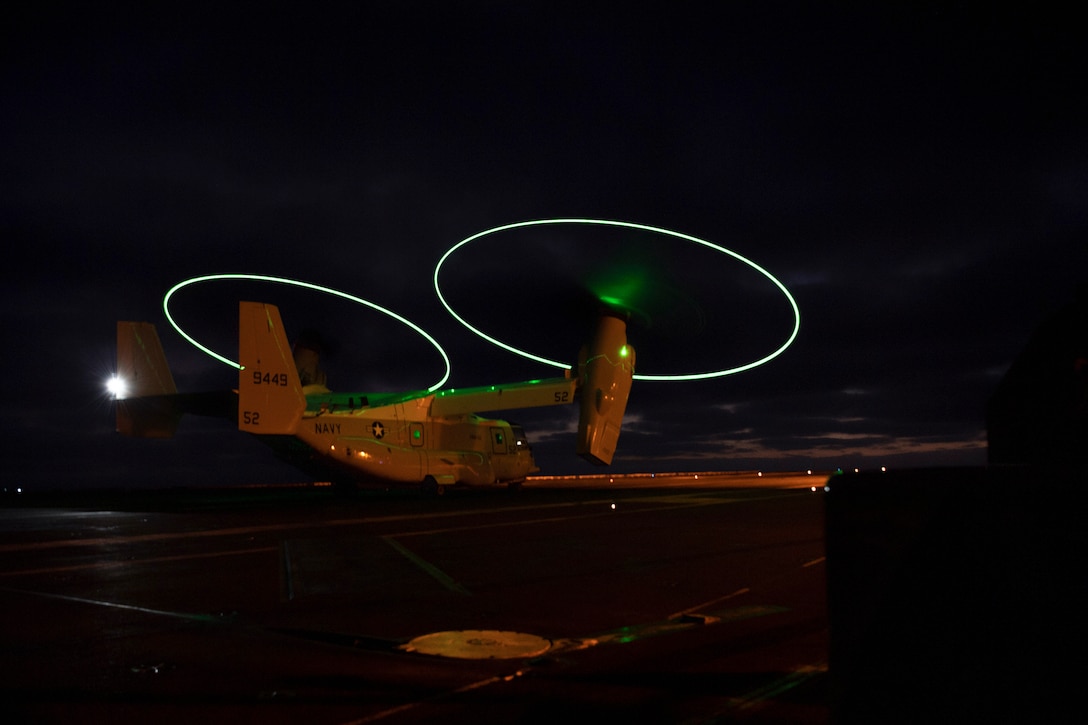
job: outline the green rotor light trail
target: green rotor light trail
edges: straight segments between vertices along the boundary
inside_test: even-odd
[[[446,353],[436,340],[419,326],[394,312],[369,301],[341,291],[295,279],[251,274],[214,274],[187,279],[177,284],[168,291],[163,299],[163,309],[168,321],[179,334],[198,349],[218,360],[238,369],[244,369],[239,363],[217,353],[200,343],[182,329],[170,314],[169,305],[170,298],[178,291],[190,285],[214,281],[233,280],[269,282],[299,287],[342,298],[375,310],[392,318],[405,325],[420,335],[438,351],[445,365],[445,373],[439,381],[427,389],[429,393],[437,390],[448,381],[451,373],[451,363]]]
[[[537,362],[562,369],[571,369],[571,365],[542,357],[514,347],[486,334],[472,325],[455,311],[443,296],[439,281],[440,272],[443,265],[456,251],[472,242],[493,234],[528,227],[567,224],[628,228],[672,237],[706,247],[742,262],[761,274],[777,287],[785,297],[793,311],[794,323],[791,333],[782,345],[765,357],[737,367],[708,372],[681,374],[633,375],[635,380],[662,381],[679,381],[704,379],[727,376],[749,370],[768,362],[784,352],[797,337],[800,325],[800,312],[795,299],[781,282],[759,265],[735,252],[715,244],[683,233],[636,223],[617,221],[580,218],[557,218],[526,221],[499,226],[475,234],[461,241],[446,251],[435,267],[433,278],[435,290],[441,303],[452,316],[471,332],[493,344],[512,353]]]

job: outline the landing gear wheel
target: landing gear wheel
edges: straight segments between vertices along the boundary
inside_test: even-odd
[[[438,497],[444,495],[444,487],[438,484],[437,480],[432,476],[426,476],[421,485],[421,491],[425,497]]]

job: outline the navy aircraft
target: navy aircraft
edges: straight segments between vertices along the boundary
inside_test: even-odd
[[[634,374],[635,351],[626,341],[626,318],[610,311],[601,313],[593,340],[581,350],[576,368],[561,377],[464,389],[394,393],[335,393],[329,390],[312,351],[289,344],[277,306],[243,300],[239,306],[239,373],[237,390],[196,394],[177,391],[154,325],[146,322],[117,322],[116,420],[119,433],[139,437],[172,437],[182,414],[214,415],[236,421],[239,430],[259,437],[287,461],[316,478],[389,486],[415,486],[434,496],[453,486],[519,485],[538,469],[523,430],[507,421],[482,417],[472,411],[492,411],[579,403],[580,415],[576,452],[594,464],[609,465],[613,459]]]

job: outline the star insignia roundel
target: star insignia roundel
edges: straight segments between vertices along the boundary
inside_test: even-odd
[[[380,421],[376,421],[372,424],[372,428],[373,436],[377,439],[381,439],[384,435],[384,427]]]

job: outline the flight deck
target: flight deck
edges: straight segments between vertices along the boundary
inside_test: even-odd
[[[642,475],[529,479],[521,490],[468,489],[428,499],[414,492],[347,491],[322,486],[8,495],[0,512],[0,640],[4,653],[0,694],[5,722],[311,723],[534,722],[603,718],[655,722],[1004,722],[1054,720],[1079,707],[1079,656],[1088,642],[1083,617],[1088,598],[1081,573],[1086,541],[1078,505],[1084,470],[1001,467],[848,473]]]
[[[741,717],[755,721],[825,722],[828,649],[823,530],[824,475],[695,474],[669,477],[532,479],[520,490],[466,490],[427,500],[416,493],[349,492],[313,487],[52,495],[20,500],[0,510],[0,601],[4,601],[2,694],[7,722],[207,722],[321,723],[412,722],[553,722],[565,717],[620,717],[659,722]]]

